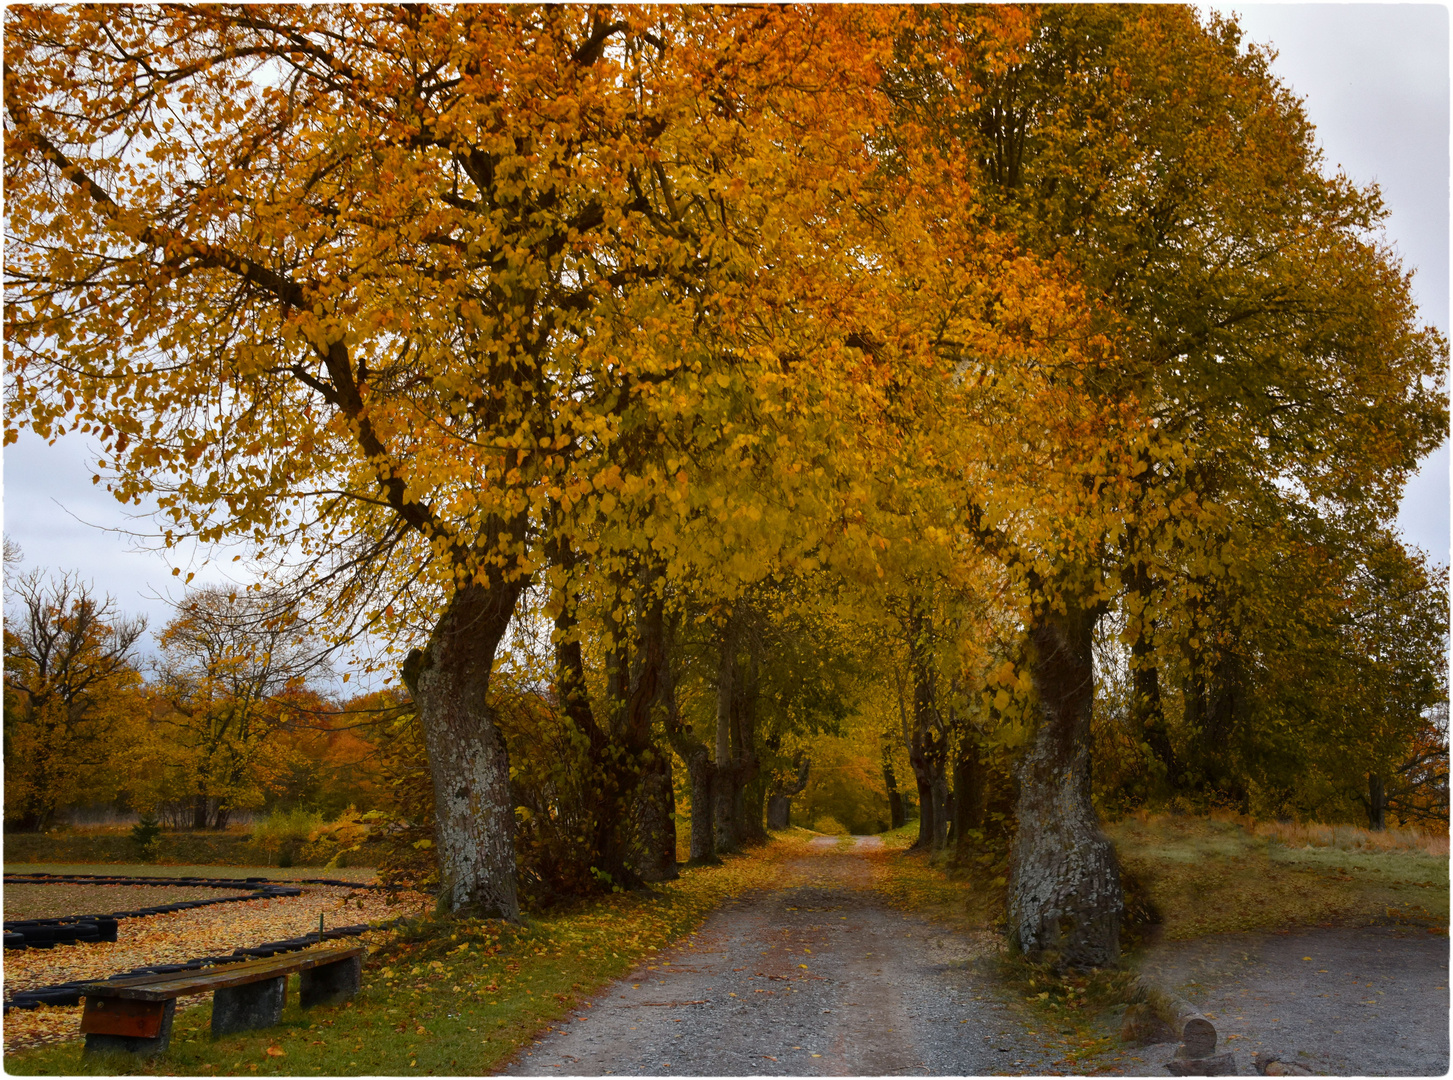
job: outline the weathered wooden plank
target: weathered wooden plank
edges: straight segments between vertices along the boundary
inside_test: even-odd
[[[141,1001],[99,997],[87,998],[80,1025],[80,1033],[152,1038],[159,1034],[166,1008],[165,1002]]]
[[[87,996],[154,1002],[168,1000],[184,995],[204,993],[297,972],[363,955],[365,950],[359,947],[307,951],[217,967],[200,972],[139,976],[88,985],[84,992]]]

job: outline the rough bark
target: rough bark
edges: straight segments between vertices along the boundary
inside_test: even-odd
[[[1097,614],[1072,608],[1067,614],[1039,615],[1030,629],[1031,671],[1038,700],[1039,722],[1033,741],[1019,762],[1018,830],[1013,850],[1009,896],[1009,922],[1012,939],[1027,955],[1053,955],[1062,966],[1081,968],[1115,963],[1123,898],[1115,852],[1099,827],[1091,799],[1090,725],[1093,690],[1092,636]]]
[[[633,868],[643,882],[656,882],[677,878],[676,856],[675,797],[669,753],[653,753],[637,789],[632,858]]]
[[[697,743],[698,750],[682,756],[688,767],[692,793],[692,808],[690,850],[690,860],[694,863],[706,862],[714,858],[716,850],[715,821],[714,807],[716,780],[716,765],[704,743]]]
[[[624,714],[625,726],[620,740],[627,752],[623,760],[627,773],[622,779],[623,797],[633,805],[630,839],[630,865],[642,881],[653,882],[676,878],[674,804],[669,750],[655,742],[655,720],[668,714],[674,705],[674,686],[669,671],[663,597],[648,592],[640,602],[636,630],[635,662],[629,666],[629,687]]]
[[[514,919],[518,917],[513,839],[514,817],[510,799],[508,755],[487,696],[495,653],[511,618],[524,581],[460,587],[450,599],[424,650],[413,650],[405,664],[405,680],[418,707],[434,784],[437,843],[445,902],[451,911],[475,916]]]

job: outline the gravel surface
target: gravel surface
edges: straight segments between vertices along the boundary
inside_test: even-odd
[[[1317,1074],[1366,1076],[1445,1075],[1449,1069],[1449,940],[1446,934],[1431,934],[1424,928],[1362,927],[1265,934],[1228,934],[1159,945],[1150,951],[1140,969],[1152,982],[1189,1000],[1214,1022],[1220,1039],[1216,1052],[1234,1052],[1239,1074],[1253,1075],[1253,1052],[1273,1053],[1283,1060],[1300,1063]],[[1177,1044],[1162,1044],[1107,1054],[1083,1067],[1131,1075],[1169,1075],[1165,1066]]]
[[[856,838],[855,848],[824,837],[787,869],[805,875],[811,884],[743,896],[710,917],[698,934],[608,988],[516,1058],[506,1072],[521,1075],[939,1075],[1038,1074],[1049,1071],[1060,1054],[1044,1046],[1022,1012],[974,964],[995,946],[990,939],[973,940],[928,920],[894,911],[866,889],[867,871],[856,851],[878,846],[876,838]]]
[[[808,885],[744,895],[709,918],[699,933],[606,989],[523,1051],[505,1071],[515,1075],[1041,1075],[1055,1073],[1167,1076],[1177,1043],[1130,1048],[1113,1039],[1104,1053],[1067,1061],[1064,1042],[994,983],[988,959],[998,945],[889,908],[871,890],[859,852],[878,845],[874,838],[856,838],[852,845],[824,837],[787,869]],[[1449,937],[1419,928],[1369,927],[1266,934],[1230,934],[1159,945],[1149,951],[1140,968],[1153,982],[1194,1002],[1217,1025],[1218,1053],[1232,1051],[1239,1074],[1254,1075],[1253,1052],[1271,1053],[1323,1075],[1446,1075],[1449,1068]]]

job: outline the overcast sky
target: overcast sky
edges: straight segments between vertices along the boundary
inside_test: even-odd
[[[1216,4],[1216,10],[1239,12],[1248,39],[1273,44],[1280,54],[1273,68],[1304,100],[1331,169],[1340,166],[1358,183],[1378,182],[1389,210],[1388,237],[1409,269],[1416,269],[1415,290],[1425,321],[1447,332],[1449,304],[1449,79],[1449,12],[1436,5]],[[4,532],[24,550],[23,567],[76,570],[100,592],[113,595],[124,612],[147,615],[158,631],[171,612],[166,599],[180,596],[166,555],[141,549],[127,531],[145,533],[153,528],[150,519],[134,520],[99,486],[93,486],[87,460],[96,454],[82,439],[66,437],[50,448],[31,436],[3,451]],[[1449,458],[1446,444],[1410,483],[1398,521],[1407,540],[1449,562]],[[198,582],[225,580],[218,569],[183,566],[198,571]]]

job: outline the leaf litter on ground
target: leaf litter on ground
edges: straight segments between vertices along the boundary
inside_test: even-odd
[[[4,987],[6,998],[22,990],[81,980],[98,980],[139,967],[182,962],[198,957],[227,955],[238,949],[316,932],[321,914],[326,928],[382,922],[405,916],[414,916],[432,905],[433,899],[416,893],[393,893],[340,886],[305,886],[301,896],[264,898],[119,921],[117,941],[9,951],[5,954]],[[8,1011],[4,1019],[4,1049],[7,1054],[23,1048],[79,1038],[79,1005]],[[93,913],[133,909],[139,905],[119,898],[135,896],[139,887],[48,885],[32,887],[56,892],[56,906],[72,908],[84,897],[90,905],[67,913]],[[114,889],[117,901],[94,906],[101,889]],[[365,934],[365,940],[381,941],[385,930]]]

